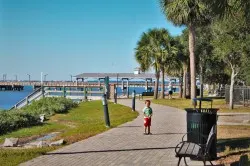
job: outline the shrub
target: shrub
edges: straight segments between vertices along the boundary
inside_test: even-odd
[[[50,98],[44,98],[40,100],[36,101],[35,101],[30,105],[24,108],[23,111],[28,112],[32,112],[36,114],[45,114],[46,116],[50,116],[55,114],[56,113],[66,113],[68,110],[77,106],[78,105],[71,100],[72,99],[68,99],[61,97],[54,97]]]
[[[28,114],[30,113],[21,112],[16,110],[12,110],[10,111],[1,111],[0,114],[0,134],[4,134],[4,133],[18,129],[24,127],[26,127],[40,124],[40,120],[39,116],[35,116]]]
[[[14,109],[16,110],[4,111],[0,111],[0,134],[3,134],[20,128],[32,126],[40,124],[40,114],[45,114],[46,118],[47,117],[51,116],[57,113],[66,113],[70,109],[77,106],[78,105],[71,100],[72,99],[68,99],[61,97],[55,97],[51,98],[44,98],[37,101],[32,102],[29,106],[27,106],[20,110]]]

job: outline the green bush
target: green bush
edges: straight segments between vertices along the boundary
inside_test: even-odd
[[[66,113],[70,109],[77,106],[76,102],[75,104],[71,99],[68,99],[60,97],[56,97],[52,98],[44,98],[40,100],[32,102],[29,106],[27,106],[22,109],[18,110],[19,109],[7,111],[1,111],[0,114],[0,134],[3,134],[20,128],[32,126],[40,124],[40,114],[45,114],[46,118],[47,117],[51,116],[57,113]]]
[[[28,112],[30,112],[34,114],[45,114],[46,116],[50,116],[55,114],[58,113],[66,113],[71,108],[73,108],[77,106],[78,105],[71,100],[72,99],[68,99],[61,97],[53,97],[51,98],[44,98],[40,100],[36,101],[35,101],[30,105],[24,108],[23,111]]]
[[[0,114],[0,134],[3,134],[7,132],[15,130],[20,128],[25,127],[36,125],[37,125],[40,123],[40,119],[39,116],[35,116],[28,114],[30,113],[23,112],[16,110],[12,110],[10,111],[1,111]]]

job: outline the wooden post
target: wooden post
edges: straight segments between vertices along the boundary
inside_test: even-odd
[[[84,85],[84,100],[87,101],[87,96],[86,87]]]
[[[27,96],[26,99],[26,105],[28,105],[29,101]]]
[[[122,78],[122,88],[121,86],[122,92],[124,92],[124,82]]]
[[[127,79],[127,98],[129,98],[129,79]]]
[[[148,91],[148,80],[146,78],[145,82],[146,80],[145,85],[145,89],[147,93]]]
[[[66,98],[66,90],[64,85],[63,88],[63,97]]]

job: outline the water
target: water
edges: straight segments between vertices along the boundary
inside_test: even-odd
[[[14,106],[15,104],[30,94],[33,90],[32,86],[25,86],[23,91],[0,91],[0,110],[3,109],[7,110]],[[129,90],[129,94],[132,94],[133,90],[135,90],[137,94],[145,91],[145,88],[143,87],[130,87]],[[126,94],[126,90],[125,89],[123,93],[121,87],[118,87],[118,91],[117,89],[118,95]],[[52,95],[58,95],[62,96],[62,93],[52,93]],[[93,88],[92,91],[99,91],[99,89],[95,88]],[[91,96],[99,96],[102,94],[94,94]],[[82,97],[84,93],[82,93],[81,95]],[[178,93],[178,88],[176,90]],[[165,90],[167,91],[167,87]],[[160,87],[159,90],[161,90]]]
[[[33,89],[32,86],[25,86],[23,91],[0,91],[0,109],[9,109],[13,106],[18,102],[27,96],[31,93],[32,93]]]

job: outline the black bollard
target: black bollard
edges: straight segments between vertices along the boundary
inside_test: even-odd
[[[106,126],[106,127],[110,127],[109,113],[108,108],[107,97],[105,93],[102,98],[102,102],[104,111],[104,115]]]
[[[135,98],[136,94],[135,89],[132,93],[132,111],[135,111]]]
[[[114,96],[114,103],[117,104],[117,88],[115,88],[114,91],[115,91]]]

